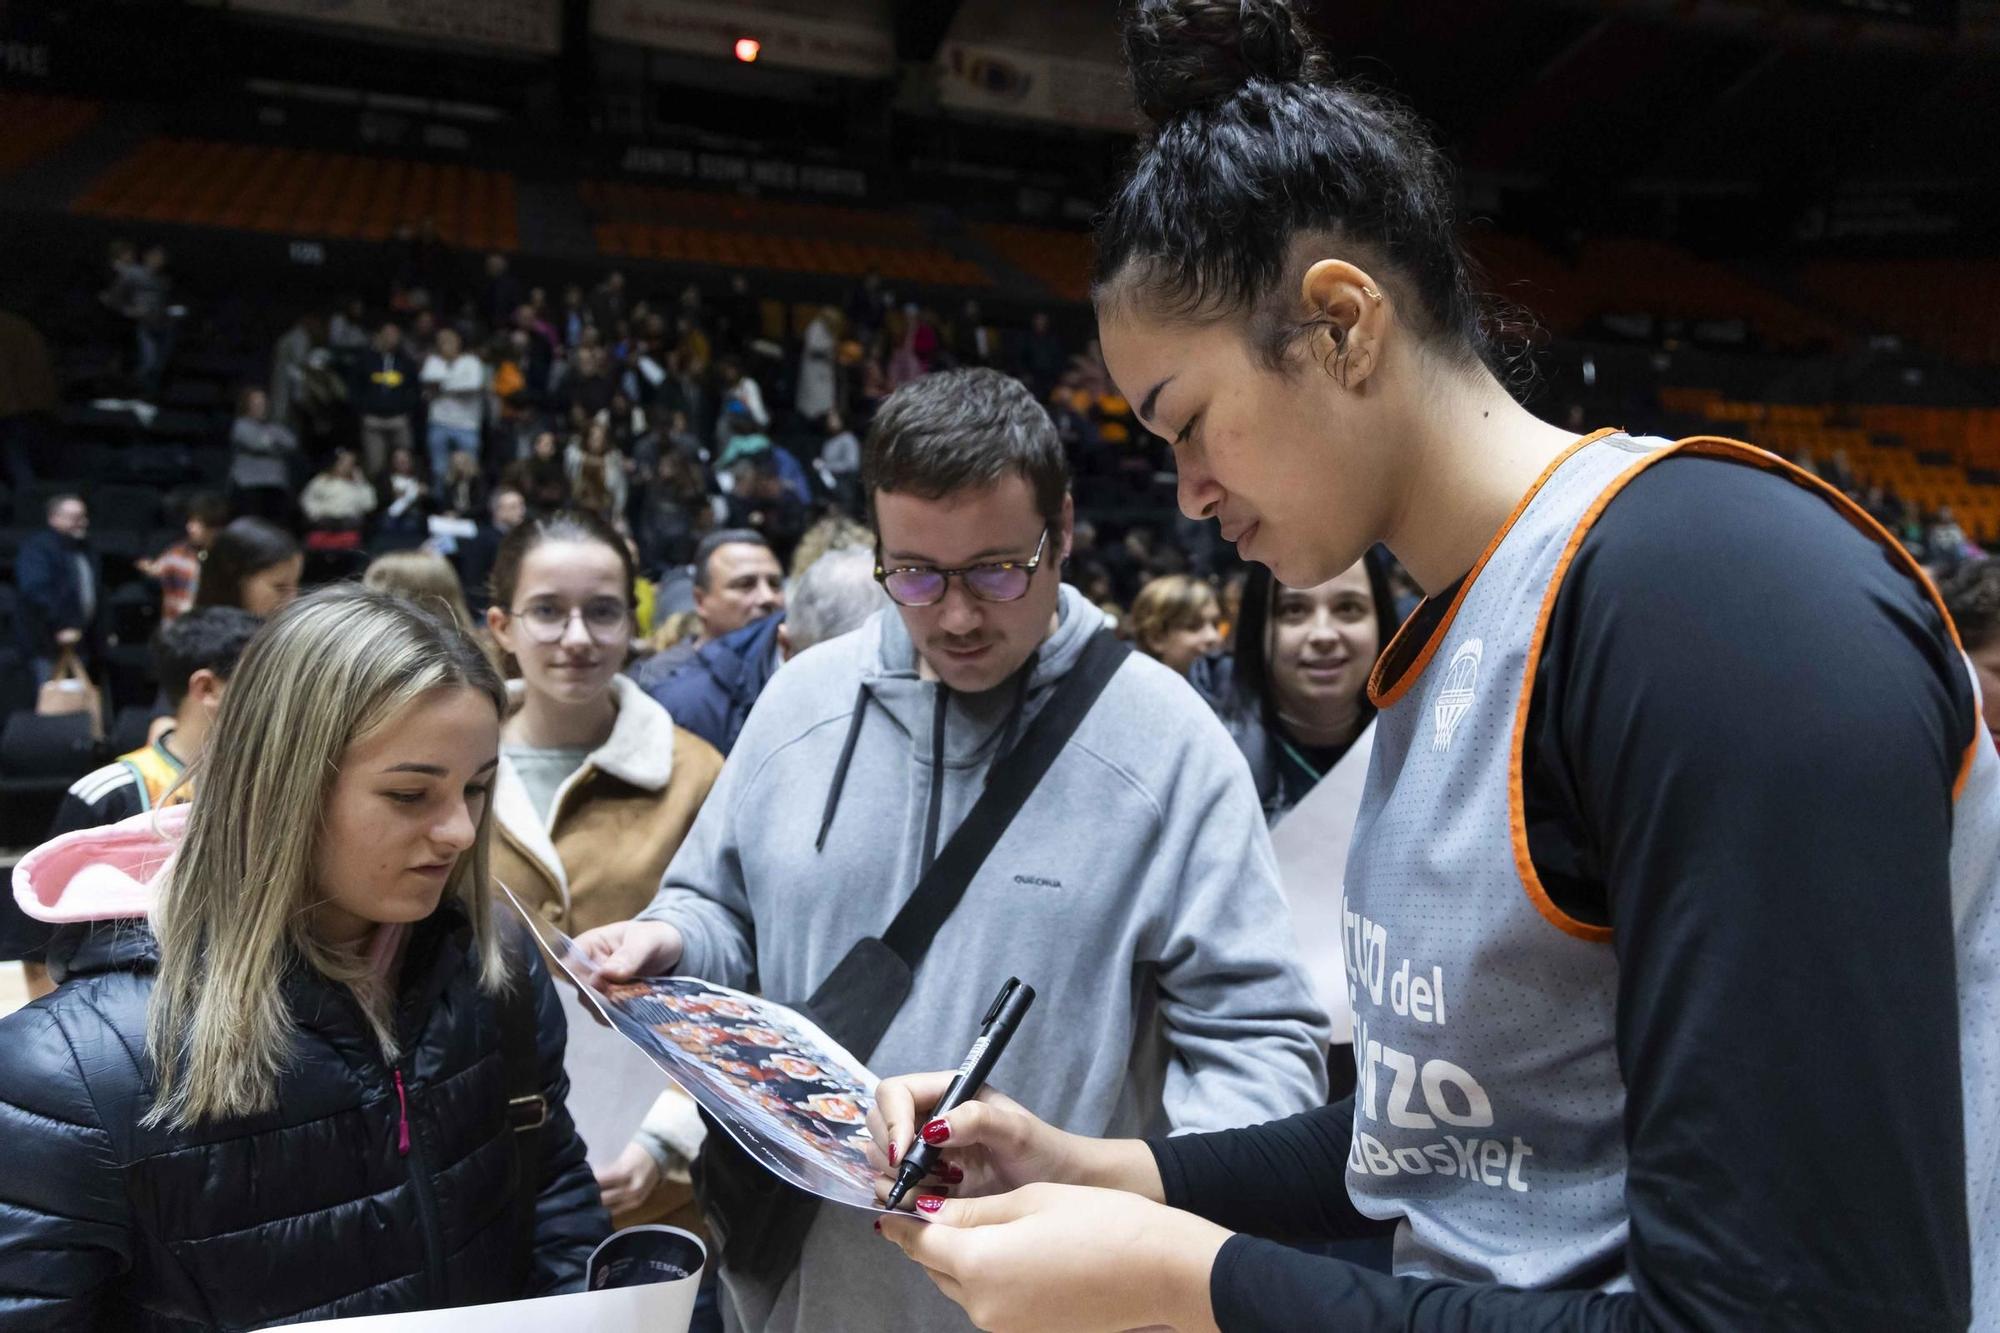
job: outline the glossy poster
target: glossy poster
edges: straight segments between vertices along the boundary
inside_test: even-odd
[[[603,1016],[719,1122],[746,1152],[783,1180],[822,1198],[876,1212],[875,1172],[863,1151],[876,1076],[805,1017],[785,1006],[691,977],[666,977],[619,983],[600,983],[594,966],[563,933],[522,909],[510,893],[507,897],[538,934],[550,954]]]

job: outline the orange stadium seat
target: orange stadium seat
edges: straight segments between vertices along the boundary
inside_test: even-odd
[[[446,244],[511,252],[518,244],[516,181],[510,173],[473,167],[310,150],[158,138],[146,142],[102,173],[74,200],[72,211],[88,215],[347,239],[382,240],[403,224],[432,220]]]
[[[0,137],[0,177],[39,160],[62,147],[92,125],[101,113],[101,103],[82,99],[26,92],[0,91],[0,123],[8,126],[6,135]]]

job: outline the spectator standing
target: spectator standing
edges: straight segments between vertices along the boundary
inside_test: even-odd
[[[480,316],[489,329],[501,329],[507,327],[522,304],[523,290],[518,278],[511,272],[506,255],[496,252],[487,255],[484,262],[485,275],[480,294]]]
[[[567,466],[554,432],[544,429],[534,434],[528,456],[507,465],[502,474],[502,484],[512,486],[523,494],[530,512],[540,515],[551,513],[566,506],[570,493]]]
[[[650,694],[678,723],[728,755],[759,696],[780,667],[806,649],[857,629],[889,604],[873,574],[875,562],[872,547],[856,546],[826,552],[799,576],[790,592],[788,607],[707,643]]]
[[[640,566],[649,572],[690,564],[701,534],[712,520],[700,468],[689,452],[671,445],[660,450],[650,474],[641,478],[636,537],[640,547]]]
[[[594,292],[589,309],[592,322],[604,337],[609,338],[627,314],[626,281],[622,271],[612,270]]]
[[[807,421],[819,421],[837,408],[835,356],[838,344],[838,311],[829,305],[819,311],[804,331],[794,401],[795,412]]]
[[[314,354],[325,342],[325,320],[316,314],[304,312],[273,345],[269,403],[269,414],[272,419],[296,430],[299,424],[298,413],[306,388],[306,378]]]
[[[627,920],[644,907],[713,785],[722,758],[621,674],[633,636],[632,593],[635,574],[623,542],[609,526],[586,514],[564,513],[522,523],[503,542],[495,568],[487,628],[520,673],[509,694],[518,705],[505,723],[493,802],[497,834],[491,871],[527,908],[571,935],[606,922]],[[698,1226],[686,1180],[655,1198],[662,1174],[648,1147],[635,1144],[601,1174],[622,1223],[650,1205],[650,1215],[679,1211]],[[614,1095],[618,1069],[574,1068],[572,1098],[580,1105]],[[683,1120],[696,1122],[691,1103],[680,1096]]]
[[[167,253],[163,245],[148,246],[140,262],[121,261],[117,266],[116,299],[125,315],[133,321],[136,352],[134,374],[144,392],[156,394],[172,351],[174,322],[170,298],[172,279],[166,271]]]
[[[976,300],[967,300],[952,330],[951,352],[954,365],[963,368],[973,368],[993,364],[996,359],[991,330],[984,324],[981,308]]]
[[[851,514],[859,512],[861,451],[860,441],[837,411],[827,415],[824,425],[827,436],[821,447],[818,462],[824,474],[824,483],[842,509]]]
[[[262,388],[247,386],[239,392],[238,411],[230,432],[232,451],[229,474],[231,504],[238,512],[269,519],[283,525],[291,516],[293,488],[291,462],[298,452],[298,437],[290,426],[272,418],[270,398]]]
[[[445,475],[449,452],[459,449],[481,458],[481,432],[487,385],[487,370],[480,358],[465,350],[457,329],[445,328],[438,332],[436,349],[424,362],[420,379],[430,400],[427,442],[432,477],[439,480]]]
[[[14,575],[19,598],[19,633],[37,686],[49,680],[59,656],[71,651],[88,666],[101,660],[105,638],[101,556],[89,540],[89,512],[81,496],[59,493],[46,501],[46,526],[24,540],[16,557]]]
[[[599,416],[592,419],[580,440],[571,444],[566,452],[565,467],[570,489],[571,507],[591,512],[611,524],[625,515],[629,494],[626,458],[612,447],[610,425],[606,418]]]
[[[1031,317],[1030,326],[1023,340],[1021,358],[1022,375],[1039,401],[1046,402],[1054,391],[1068,364],[1068,353],[1052,329],[1047,311],[1036,311]]]
[[[649,690],[664,682],[672,671],[691,658],[701,645],[743,628],[747,624],[784,609],[784,570],[768,541],[759,533],[745,529],[721,529],[702,538],[694,554],[693,594],[694,610],[700,629],[696,637],[658,652],[640,665],[634,676]]]
[[[201,570],[201,563],[217,532],[229,520],[229,507],[221,496],[204,492],[188,497],[182,538],[152,559],[138,562],[140,572],[159,583],[161,591],[161,624],[171,624],[193,606]]]
[[[870,429],[868,476],[889,591],[904,604],[785,666],[766,686],[709,801],[641,920],[588,933],[579,941],[612,978],[677,971],[792,998],[812,995],[852,944],[880,933],[953,837],[1002,756],[1022,744],[1072,671],[1106,661],[1101,618],[1057,579],[1072,517],[1061,453],[1045,413],[1020,384],[989,370],[934,375],[898,393]],[[1030,976],[1061,1040],[1011,1047],[1009,1085],[1070,1131],[1121,1123],[1187,1131],[1317,1105],[1325,1093],[1324,1028],[1295,961],[1264,824],[1241,759],[1205,704],[1155,663],[1111,648],[1109,680],[969,883],[868,1060],[884,1071],[956,1064],[992,993],[1008,975]],[[723,1282],[742,1329],[826,1331],[965,1326],[918,1267],[898,1274],[870,1260],[877,1238],[842,1214],[819,1211],[795,1267],[745,1268],[756,1237],[722,1253]]]
[[[397,448],[413,448],[412,419],[422,399],[417,365],[403,348],[401,328],[393,322],[386,322],[377,330],[369,349],[359,357],[354,398],[361,422],[360,438],[364,471],[375,476],[385,467],[390,452]]]

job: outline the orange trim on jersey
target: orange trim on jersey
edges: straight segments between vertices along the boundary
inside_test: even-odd
[[[1943,617],[1955,647],[1963,648],[1939,593],[1916,559],[1854,501],[1821,479],[1756,446],[1723,437],[1701,436],[1686,438],[1641,459],[1620,474],[1592,503],[1567,541],[1547,587],[1531,641],[1516,711],[1509,768],[1509,825],[1517,871],[1531,903],[1545,919],[1568,935],[1591,942],[1608,942],[1613,929],[1577,920],[1554,905],[1534,868],[1526,836],[1523,781],[1526,731],[1536,676],[1555,602],[1573,559],[1595,522],[1626,485],[1652,465],[1682,452],[1724,459],[1774,472],[1828,500],[1844,519],[1889,551],[1893,560],[1922,586]],[[1955,801],[1965,786],[1985,728],[1976,725],[1952,793]]]
[[[1384,691],[1384,671],[1422,611],[1413,612],[1379,656],[1367,685],[1368,697],[1377,709],[1385,709],[1396,703],[1411,689],[1430,663],[1466,597],[1486,564],[1531,502],[1556,471],[1582,448],[1608,436],[1619,433],[1619,427],[1601,429],[1578,439],[1564,449],[1539,475],[1489,542],[1460,586],[1450,605],[1415,659],[1390,688]]]

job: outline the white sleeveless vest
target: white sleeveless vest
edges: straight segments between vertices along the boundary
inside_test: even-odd
[[[1573,920],[1548,899],[1530,861],[1522,810],[1521,755],[1541,641],[1570,560],[1602,509],[1644,468],[1680,451],[1771,469],[1815,490],[1883,545],[1936,598],[1919,566],[1851,502],[1773,455],[1733,441],[1637,439],[1607,430],[1582,440],[1550,467],[1469,575],[1448,612],[1398,680],[1369,685],[1379,709],[1375,750],[1347,864],[1343,938],[1355,1015],[1354,1051],[1359,1074],[1347,1188],[1364,1215],[1399,1221],[1395,1252],[1397,1273],[1522,1286],[1627,1290],[1623,1084],[1614,1047],[1617,971],[1608,929]],[[2000,1123],[2000,760],[1978,726],[1960,777],[1951,862],[1958,950],[1969,1207],[1974,1256],[1975,1328],[1996,1328],[2000,1291]]]

